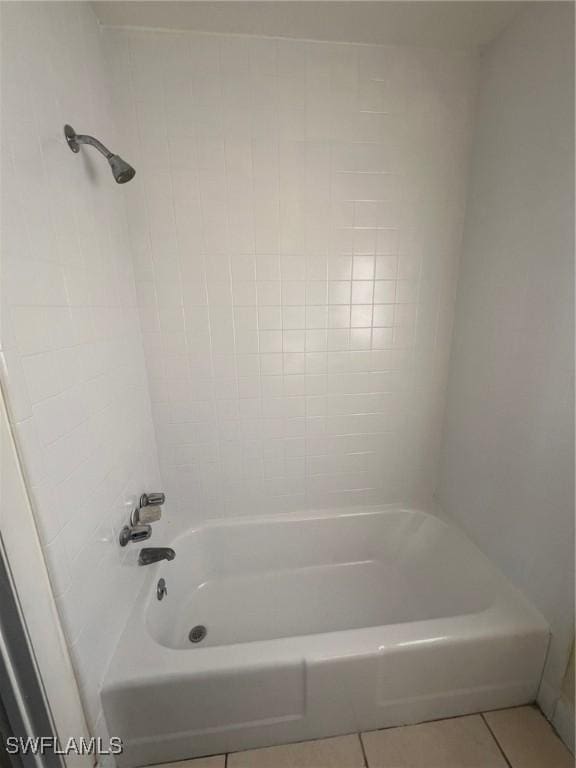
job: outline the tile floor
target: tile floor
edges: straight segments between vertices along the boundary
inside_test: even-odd
[[[535,707],[526,706],[408,726],[240,752],[161,765],[153,768],[575,768],[574,758],[558,738],[546,720]]]

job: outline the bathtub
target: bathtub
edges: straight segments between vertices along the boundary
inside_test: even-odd
[[[409,723],[526,703],[535,699],[548,645],[548,626],[542,617],[461,532],[426,512],[387,507],[214,522],[188,531],[171,542],[177,559],[150,567],[151,575],[132,612],[109,669],[102,690],[103,709],[110,734],[123,738],[124,752],[116,761],[124,768]],[[158,601],[156,587],[159,578],[165,579],[168,595]]]

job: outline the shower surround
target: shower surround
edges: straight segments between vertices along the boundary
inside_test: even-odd
[[[403,47],[384,47],[217,35],[105,29],[119,131],[140,174],[127,199],[138,298],[154,418],[164,483],[172,504],[174,532],[208,519],[239,515],[394,502],[430,506],[435,478],[461,232],[476,60],[473,55]]]
[[[137,549],[119,550],[116,537],[142,490],[166,489],[168,532],[156,527],[151,544],[164,545],[181,530],[214,518],[395,502],[430,507],[434,485],[461,231],[476,56],[428,50],[182,33],[100,30],[89,4],[31,3],[2,4],[2,377],[49,571],[92,731],[103,734],[99,689],[128,614],[147,572],[136,567]],[[88,151],[72,156],[62,135],[65,123],[98,136],[132,162],[138,174],[125,189],[116,185],[105,164]]]

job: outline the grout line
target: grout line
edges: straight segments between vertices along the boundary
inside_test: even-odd
[[[358,735],[360,743],[365,768],[369,768],[369,765],[366,752],[365,747],[363,743],[362,734],[361,732],[358,732]]]
[[[224,768],[228,768],[228,761],[229,753],[226,753],[225,755],[225,759]]]
[[[461,719],[482,714],[481,712],[470,712],[465,714],[422,720],[396,725],[389,725],[378,728],[370,729],[370,731],[385,731],[389,730],[411,728],[420,725],[424,725],[434,723],[440,723],[446,721]]]
[[[510,768],[514,768],[514,767],[508,758],[502,746],[498,740],[494,732],[488,722],[483,712],[479,714],[493,739],[496,744],[498,749],[505,761],[507,766]]]
[[[563,739],[552,720],[544,713],[538,701],[535,701],[530,704],[525,706],[529,706],[535,709],[551,728],[554,734],[562,743],[572,756],[574,756],[567,742]]]

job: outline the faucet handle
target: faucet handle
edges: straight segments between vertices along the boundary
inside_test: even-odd
[[[145,493],[141,495],[139,507],[143,507],[151,505],[156,506],[162,506],[165,502],[165,494],[161,492],[155,492],[147,494]]]
[[[151,537],[152,530],[150,525],[146,524],[141,525],[124,526],[120,533],[119,540],[120,546],[124,547],[131,542],[141,542],[146,540]]]

